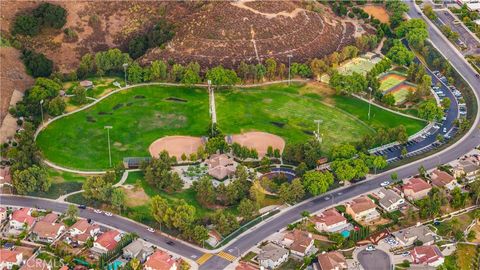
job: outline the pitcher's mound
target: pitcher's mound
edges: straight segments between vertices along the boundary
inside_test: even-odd
[[[256,149],[260,159],[266,155],[268,147],[271,146],[274,150],[278,148],[281,154],[284,151],[285,143],[284,139],[279,136],[272,134],[264,132],[249,132],[241,134],[231,136],[231,143],[237,143],[243,146]]]
[[[184,153],[188,157],[191,153],[196,153],[198,148],[203,145],[202,138],[198,137],[184,136],[167,136],[156,140],[149,146],[149,150],[151,157],[158,158],[160,153],[165,150],[169,153],[170,156],[175,156],[179,160]]]

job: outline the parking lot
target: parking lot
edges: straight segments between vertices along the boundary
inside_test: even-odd
[[[450,27],[453,32],[457,32],[459,35],[459,42],[456,44],[461,47],[467,48],[461,52],[465,55],[476,54],[480,54],[480,43],[478,39],[476,39],[474,35],[467,29],[465,25],[458,20],[456,16],[447,9],[436,9],[435,12],[438,18],[436,24],[439,25],[446,25]]]

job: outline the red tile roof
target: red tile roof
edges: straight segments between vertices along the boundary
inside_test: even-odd
[[[411,255],[415,264],[427,264],[432,263],[438,260],[439,259],[443,258],[443,256],[441,252],[436,245],[430,245],[426,246],[421,246],[415,247],[412,251]]]
[[[118,242],[114,239],[120,234],[117,230],[110,230],[100,235],[95,242],[99,244],[103,247],[110,251],[114,249],[116,246]]]
[[[86,232],[90,225],[87,220],[84,219],[80,219],[74,224],[69,228],[72,229],[76,229],[82,232]]]
[[[12,220],[14,220],[21,223],[26,223],[30,226],[32,226],[35,221],[35,218],[29,215],[28,213],[30,210],[30,208],[23,208],[18,210],[17,210],[12,213]]]
[[[17,262],[17,260],[16,258],[18,254],[21,254],[21,252],[13,250],[6,249],[2,248],[0,251],[0,262],[8,262],[13,263]]]
[[[408,180],[407,181],[403,186],[402,189],[404,190],[409,189],[416,193],[431,188],[431,185],[422,179],[420,178],[412,178]]]
[[[64,224],[56,223],[52,223],[41,220],[42,221],[37,222],[32,229],[32,232],[36,234],[38,236],[44,238],[48,238],[48,237],[52,238],[56,237],[63,225]]]
[[[149,267],[150,268],[154,270],[170,270],[174,264],[177,264],[177,261],[174,259],[167,253],[163,251],[159,250],[155,251],[152,255],[148,257],[144,265],[145,268]]]
[[[314,222],[323,223],[327,225],[328,226],[332,226],[331,225],[340,223],[346,221],[347,219],[334,208],[333,208],[326,210],[321,213],[318,215],[313,217]]]
[[[307,248],[312,243],[313,239],[309,233],[301,230],[295,229],[292,231],[287,233],[284,238],[287,239],[293,240],[293,242],[290,247],[290,249],[301,253],[305,253]]]
[[[59,216],[57,214],[53,213],[50,213],[48,214],[40,220],[43,221],[51,223],[55,222],[58,218]]]

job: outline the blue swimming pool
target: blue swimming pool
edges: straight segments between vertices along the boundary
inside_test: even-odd
[[[341,234],[344,238],[348,238],[350,235],[350,231],[346,230],[345,230],[341,232]]]

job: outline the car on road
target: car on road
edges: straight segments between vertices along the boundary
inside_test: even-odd
[[[78,208],[81,209],[86,209],[87,208],[86,205],[78,205]]]
[[[175,243],[173,241],[169,240],[170,241],[166,241],[166,245],[167,244],[171,246],[173,246]]]
[[[409,251],[405,251],[407,252],[403,252],[402,255],[401,253],[402,257],[406,257],[410,255],[410,252]]]
[[[101,210],[95,209],[94,212],[98,214],[101,214],[103,212]]]
[[[447,128],[445,126],[442,131],[443,133],[447,133]]]
[[[103,213],[107,216],[111,217],[112,215],[113,217],[113,214],[109,212],[108,212]]]
[[[368,245],[366,249],[366,251],[374,251],[377,249],[372,245]]]
[[[155,229],[154,229],[150,227],[146,230],[152,233],[156,232],[155,231]]]
[[[385,181],[380,184],[382,187],[385,187],[389,185],[391,183],[389,181]]]

